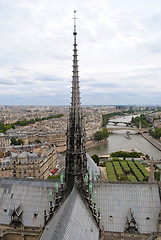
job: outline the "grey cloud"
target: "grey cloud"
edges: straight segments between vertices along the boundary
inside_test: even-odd
[[[125,79],[127,79],[132,81],[133,80],[141,80],[146,79],[144,80],[150,79],[154,79],[152,80],[156,79],[157,75],[158,74],[153,73],[155,74],[141,74],[134,76],[130,76]],[[132,83],[133,85],[133,82]]]
[[[40,81],[45,82],[43,81],[48,82],[63,82],[64,80],[64,79],[59,77],[55,77],[54,75],[40,74],[36,73],[34,79]]]
[[[80,77],[83,71],[88,74],[80,79],[81,92],[86,101],[92,104],[96,104],[96,98],[99,103],[110,104],[122,101],[123,105],[128,99],[130,103],[152,101],[160,102],[161,98],[158,94],[155,99],[155,91],[161,78],[160,56],[161,46],[161,32],[160,28],[161,24],[161,0],[138,0],[132,1],[126,0],[92,1],[92,8],[90,0],[85,1],[78,1],[77,5],[78,9],[78,45],[80,64]],[[33,103],[36,104],[36,101],[42,103],[65,104],[71,100],[64,94],[70,95],[70,89],[65,87],[71,83],[72,58],[73,38],[72,33],[73,29],[72,14],[73,0],[68,2],[67,8],[61,7],[67,3],[63,0],[60,5],[57,1],[29,0],[15,0],[14,2],[7,0],[5,1],[0,1],[0,24],[1,32],[0,45],[1,49],[0,60],[0,84],[6,85],[10,85],[11,94],[17,91],[17,97],[13,94],[9,101],[14,102],[22,101],[24,103],[31,103],[31,91],[36,91]],[[143,89],[147,90],[149,95],[154,97],[151,101],[144,93]],[[114,73],[107,72],[111,69]],[[18,96],[22,97],[18,101]]]
[[[103,82],[97,83],[99,82],[95,82],[93,83],[88,84],[86,85],[94,87],[98,88],[96,87],[103,88],[121,88],[122,87],[121,84],[109,82]]]
[[[133,89],[140,89],[141,88],[145,90],[146,89],[156,88],[155,87],[155,85],[151,84],[145,84],[139,83],[141,84],[130,83],[126,83],[128,84],[124,84],[124,88],[125,87]]]
[[[25,72],[24,71],[26,72],[28,70],[19,66],[13,66],[10,68],[10,72],[12,72],[17,71],[15,72],[20,71],[21,73],[21,71]]]
[[[11,81],[10,80],[1,78],[0,80],[0,84],[3,85],[16,85],[16,83]]]

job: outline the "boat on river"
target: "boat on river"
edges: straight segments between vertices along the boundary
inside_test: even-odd
[[[128,139],[131,139],[130,133],[131,132],[127,131],[125,136],[124,137]]]

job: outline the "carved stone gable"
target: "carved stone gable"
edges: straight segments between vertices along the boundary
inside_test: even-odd
[[[135,233],[138,232],[138,227],[136,221],[134,217],[134,214],[132,210],[130,209],[132,208],[130,208],[128,213],[126,225],[125,230],[125,232],[131,233]]]
[[[14,208],[13,212],[11,216],[11,223],[9,224],[16,226],[18,226],[23,225],[22,220],[22,215],[23,211],[18,212],[20,211],[19,210],[20,207],[16,208],[18,209]]]

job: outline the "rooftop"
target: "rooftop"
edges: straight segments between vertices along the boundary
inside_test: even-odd
[[[73,240],[87,240],[91,239],[94,240],[98,240],[99,238],[99,229],[95,221],[87,208],[78,192],[78,190],[74,187],[72,191],[64,203],[53,218],[52,219],[46,226],[42,236],[41,236],[40,240],[68,240],[66,239]]]
[[[116,183],[100,182],[94,184],[94,189],[97,193],[97,207],[101,206],[101,224],[104,228],[105,231],[118,232],[124,232],[127,220],[128,214],[130,209],[133,211],[136,222],[138,226],[138,231],[141,233],[146,233],[157,232],[159,214],[161,205],[160,200],[158,183]]]

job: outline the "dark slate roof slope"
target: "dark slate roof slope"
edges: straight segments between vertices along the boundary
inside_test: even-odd
[[[130,208],[134,214],[134,217],[138,225],[138,229],[140,233],[148,233],[157,232],[158,219],[161,205],[160,204],[160,200],[158,184],[154,183],[151,184],[147,183],[115,183],[102,182],[94,184],[94,189],[97,193],[97,207],[101,205],[101,226],[104,226],[104,231],[120,232],[124,232],[128,215]]]
[[[74,187],[71,193],[60,208],[56,214],[52,219],[46,226],[42,236],[41,236],[40,240],[47,240],[45,239],[52,240],[98,240],[99,238],[99,229],[96,224],[95,221],[85,205],[83,201],[76,188]]]
[[[37,180],[9,179],[7,179],[0,179],[0,224],[10,224],[11,220],[11,216],[14,210],[17,210],[20,214],[23,210],[22,219],[22,223],[26,226],[39,227],[44,225],[44,210],[49,210],[49,192],[51,188],[54,195],[54,183],[52,182]]]

